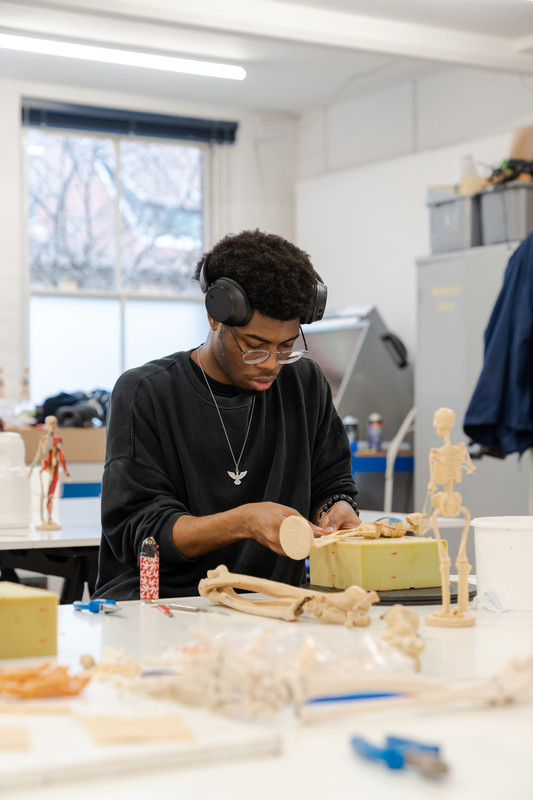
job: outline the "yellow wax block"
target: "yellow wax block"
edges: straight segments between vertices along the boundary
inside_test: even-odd
[[[0,658],[16,658],[51,655],[57,654],[57,614],[58,596],[52,592],[7,581],[0,581]]]
[[[317,585],[344,589],[351,585],[356,585],[368,591],[374,590],[381,591],[439,586],[441,582],[437,540],[430,538],[415,538],[410,536],[399,538],[382,538],[370,540],[359,538],[349,538],[331,545],[311,549],[310,557],[310,583]],[[447,550],[447,542],[443,539],[443,545]]]

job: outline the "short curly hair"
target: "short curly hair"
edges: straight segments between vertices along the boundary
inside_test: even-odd
[[[197,264],[194,278],[198,280],[204,259],[209,257],[207,272],[210,284],[221,277],[229,277],[241,285],[254,309],[273,319],[284,321],[296,318],[304,319],[314,299],[317,276],[307,253],[279,235],[265,233],[257,229],[226,235]]]

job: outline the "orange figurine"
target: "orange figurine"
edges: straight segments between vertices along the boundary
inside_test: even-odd
[[[62,527],[52,520],[52,508],[53,498],[59,479],[59,469],[62,468],[66,479],[70,479],[64,457],[61,438],[55,435],[57,427],[57,417],[50,415],[45,418],[43,434],[40,438],[39,446],[29,469],[28,477],[30,477],[34,466],[41,462],[40,476],[41,488],[41,497],[40,510],[41,524],[35,527],[39,530],[57,530]],[[48,486],[46,491],[42,481],[44,472],[48,473]],[[46,516],[44,512],[45,497],[46,495]]]

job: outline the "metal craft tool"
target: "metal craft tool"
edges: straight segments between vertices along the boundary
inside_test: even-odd
[[[169,609],[192,612],[194,613],[199,612],[208,613],[212,611],[223,614],[227,614],[229,612],[218,609],[217,607],[211,607],[205,608],[194,606],[190,606],[185,604],[173,603],[167,603],[166,606]]]

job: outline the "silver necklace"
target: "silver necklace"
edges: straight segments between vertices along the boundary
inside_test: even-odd
[[[235,472],[229,471],[227,473],[234,482],[235,485],[240,485],[242,481],[247,474],[247,471],[240,472],[239,467],[248,438],[255,406],[255,395],[253,398],[244,442],[238,459],[235,458],[234,452],[219,408],[214,395],[203,368],[201,361],[199,347],[198,352],[198,362],[208,389],[210,393],[221,423],[235,466]]]

